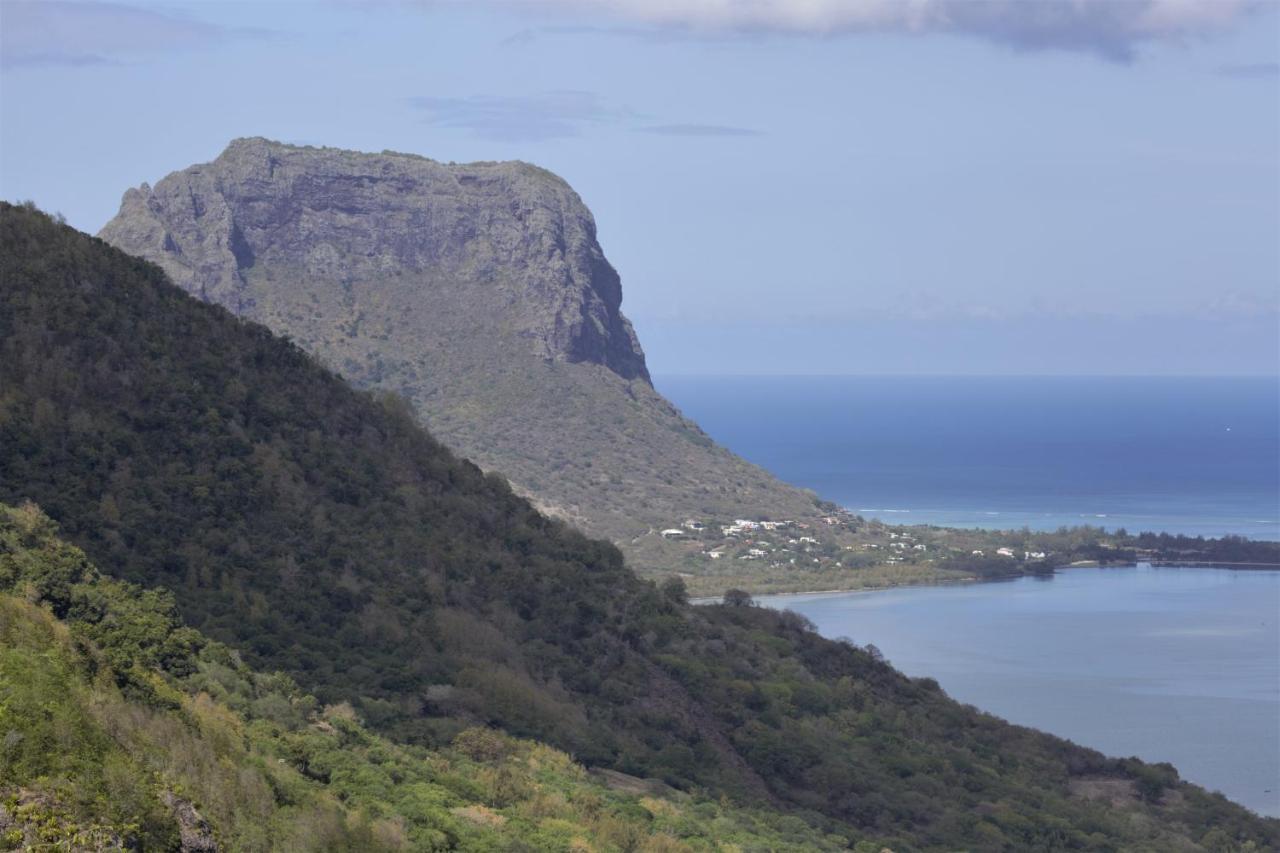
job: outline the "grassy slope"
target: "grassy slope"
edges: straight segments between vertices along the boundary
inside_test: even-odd
[[[1171,770],[1117,760],[978,714],[947,699],[928,681],[911,681],[861,651],[816,637],[798,617],[747,607],[687,608],[678,589],[637,582],[612,548],[541,518],[500,483],[453,457],[417,428],[402,408],[354,392],[287,343],[183,294],[153,268],[27,209],[0,209],[0,499],[35,498],[101,567],[113,575],[169,587],[190,622],[266,668],[285,670],[326,703],[350,700],[376,729],[423,742],[444,743],[479,721],[546,741],[589,762],[778,808],[839,833],[889,840],[900,849],[1018,849],[1049,843],[1081,849],[1189,849],[1215,825],[1239,839],[1274,839],[1276,827],[1177,780]],[[1100,784],[1138,793],[1111,805],[1086,795]]]
[[[812,517],[817,514],[812,495],[781,482],[719,446],[642,379],[627,380],[597,364],[545,361],[533,358],[522,341],[509,341],[501,329],[469,324],[465,332],[441,336],[438,317],[456,314],[456,305],[424,299],[423,293],[442,290],[441,284],[403,275],[364,284],[366,294],[358,307],[341,304],[342,285],[312,276],[301,276],[267,256],[259,258],[248,279],[255,306],[251,317],[290,338],[359,386],[391,390],[409,400],[435,436],[487,470],[499,472],[541,507],[593,534],[614,540],[628,555],[641,554],[646,568],[670,568],[677,549],[665,549],[660,538],[645,552],[630,548],[632,538],[693,518]],[[365,318],[352,335],[353,313]]]

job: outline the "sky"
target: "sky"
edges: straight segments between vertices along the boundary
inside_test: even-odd
[[[0,0],[0,198],[31,201],[94,233],[116,212],[123,190],[215,156],[236,136],[262,136],[293,143],[417,153],[443,161],[523,159],[566,178],[593,211],[605,253],[623,276],[624,302],[656,374],[1280,374],[1280,3],[1269,0],[394,0],[301,2],[83,2]]]

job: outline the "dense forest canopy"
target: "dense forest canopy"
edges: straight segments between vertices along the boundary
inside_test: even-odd
[[[679,588],[637,580],[614,548],[542,517],[500,480],[457,458],[426,434],[397,400],[354,391],[287,341],[181,292],[156,268],[24,207],[2,206],[0,216],[0,502],[36,501],[106,574],[150,587],[165,587],[190,626],[241,651],[252,665],[282,671],[325,704],[347,701],[371,727],[403,742],[441,745],[479,723],[545,741],[585,762],[790,813],[814,827],[885,843],[895,849],[1183,849],[1277,843],[1277,825],[1178,780],[1173,768],[1119,760],[987,716],[950,700],[929,680],[912,681],[866,652],[816,636],[799,616],[747,606],[688,607]]]

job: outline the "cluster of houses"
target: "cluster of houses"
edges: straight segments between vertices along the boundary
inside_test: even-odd
[[[1024,560],[1041,560],[1046,558],[1046,553],[1042,551],[1024,551]],[[1016,558],[1016,552],[1012,549],[1008,547],[1001,547],[996,550],[995,555],[1010,558]],[[972,550],[972,556],[984,556],[985,552],[982,550]]]
[[[907,551],[928,552],[928,545],[918,542],[913,535],[890,531],[888,535],[891,541],[888,546],[896,555],[888,558],[885,562],[893,564],[904,562],[904,557]],[[879,550],[883,547],[877,543],[861,543],[862,550]]]
[[[737,556],[742,560],[761,560],[778,550],[789,551],[788,546],[797,546],[796,550],[808,551],[810,546],[820,545],[819,539],[811,535],[794,535],[810,528],[810,524],[793,520],[763,521],[739,518],[728,524],[719,527],[722,539],[739,541],[749,546]],[[658,531],[663,538],[671,540],[706,539],[707,524],[690,518],[680,526]],[[702,555],[712,560],[721,559],[729,553],[730,541],[703,550]],[[781,532],[788,536],[784,544],[758,538],[763,534],[777,534]],[[840,524],[843,520],[835,515],[821,520],[829,525]]]
[[[780,521],[758,521],[747,519],[736,519],[732,524],[720,527],[721,533],[726,538],[734,538],[757,531],[775,532],[781,529],[794,527],[799,528],[808,528],[807,524],[790,520]],[[705,523],[689,518],[679,527],[668,528],[660,531],[660,535],[668,539],[684,539],[699,536],[707,529]],[[809,541],[818,541],[809,537],[804,537]]]
[[[773,560],[773,565],[796,564],[799,560],[822,564],[823,543],[809,532],[810,524],[793,520],[768,521],[739,518],[728,524],[687,519],[682,524],[658,531],[667,540],[691,540],[703,543],[702,556],[713,561],[729,556],[741,560]],[[873,524],[866,533],[882,541],[865,541],[842,545],[845,550],[885,551],[882,562],[894,564],[933,558],[932,549],[939,548],[941,553],[958,551],[936,541],[926,545],[911,533],[889,530]],[[821,523],[832,527],[850,523],[850,516],[831,515],[820,518]],[[1000,547],[993,552],[995,556],[1018,560],[1019,553],[1010,547]],[[1046,552],[1023,550],[1020,557],[1026,561],[1046,559]],[[980,549],[971,551],[973,556],[982,557],[987,553]]]
[[[721,527],[722,534],[726,537],[737,537],[743,534],[761,530],[772,532],[791,527],[808,527],[808,525],[789,520],[783,521],[755,521],[747,519],[736,519],[733,524]]]

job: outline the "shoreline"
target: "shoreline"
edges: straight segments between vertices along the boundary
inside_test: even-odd
[[[1183,779],[1213,789],[1259,813],[1280,817],[1275,801],[1258,800],[1258,790],[1275,786],[1257,783],[1256,763],[1244,752],[1215,752],[1213,761],[1199,763],[1195,755],[1174,752],[1161,737],[1147,738],[1151,721],[1172,708],[1183,736],[1200,739],[1236,712],[1242,725],[1276,720],[1276,706],[1239,705],[1231,692],[1218,696],[1211,688],[1187,690],[1172,697],[1142,690],[1141,681],[1152,676],[1141,655],[1129,656],[1127,645],[1119,649],[1124,664],[1119,671],[1105,670],[1096,675],[1091,662],[1047,674],[1037,666],[1045,652],[1070,656],[1080,641],[1073,620],[1098,615],[1098,603],[1124,602],[1104,618],[1128,631],[1125,613],[1169,589],[1183,605],[1201,600],[1207,590],[1232,590],[1220,601],[1248,601],[1269,611],[1280,569],[1273,565],[1266,571],[1201,562],[1191,571],[1138,561],[1106,566],[1057,566],[1061,588],[1027,583],[1014,589],[947,591],[861,601],[853,594],[815,594],[812,600],[762,597],[755,603],[776,613],[793,609],[818,624],[818,633],[832,641],[845,634],[859,647],[873,642],[895,668],[914,678],[934,677],[951,697],[1018,724],[1045,731],[1114,756],[1136,755],[1150,762],[1174,763]],[[1213,680],[1218,637],[1225,643],[1251,642],[1268,647],[1248,660],[1269,659],[1274,666],[1274,649],[1261,631],[1236,632],[1237,623],[1221,620],[1222,610],[1185,609],[1177,603],[1156,606],[1161,623],[1142,639],[1165,651],[1195,648],[1204,652],[1186,659]],[[1056,638],[1050,648],[1032,644],[1013,655],[1017,664],[990,683],[984,683],[982,661],[998,655],[1009,636],[1035,636],[1044,626],[1026,616],[1037,613],[1061,613],[1069,620],[1044,634]],[[1116,702],[1134,731],[1115,735],[1108,702],[1101,699],[1113,688],[1116,696],[1132,696],[1134,705]],[[1171,681],[1184,675],[1178,654],[1165,654],[1155,677]],[[1213,765],[1223,755],[1235,755],[1227,772],[1218,774]],[[1094,634],[1094,652],[1108,646],[1115,634]],[[1070,722],[1052,708],[1076,704]],[[968,632],[961,649],[951,648],[956,631]],[[1208,698],[1224,702],[1210,714],[1202,712]],[[1182,696],[1193,704],[1160,706]],[[996,632],[973,626],[999,624]],[[1051,694],[1054,700],[1042,702],[1034,698]],[[1077,678],[1090,682],[1082,691]],[[1268,590],[1261,597],[1250,590]],[[1092,572],[1069,572],[1088,567]]]
[[[828,589],[757,593],[747,590],[754,601],[758,599],[822,595],[838,595],[882,592],[897,589],[928,587],[942,587],[954,585],[1009,582],[1032,577],[1051,577],[1059,572],[1074,569],[1102,568],[1117,569],[1146,567],[1175,569],[1184,568],[1198,568],[1248,572],[1253,571],[1280,571],[1280,563],[1261,563],[1186,561],[1165,561],[1155,562],[1139,561],[1130,563],[1104,564],[1093,562],[1085,564],[1071,564],[1055,567],[1049,575],[1027,573],[986,578],[975,576],[959,578],[840,589]],[[722,596],[701,596],[687,600],[690,605],[701,606],[722,603]]]
[[[1149,533],[1215,539],[1237,536],[1260,542],[1280,542],[1280,522],[1257,520],[1256,524],[1266,530],[1261,531],[1250,525],[1241,525],[1238,530],[1220,528],[1212,531],[1201,530],[1178,524],[1153,527],[1119,513],[1102,516],[1083,514],[1077,516],[1060,518],[1061,524],[1044,523],[1028,524],[1029,518],[1021,519],[1023,523],[1018,525],[1017,511],[1005,510],[999,512],[1010,517],[999,521],[974,521],[948,516],[932,520],[921,517],[931,512],[952,512],[922,509],[895,511],[892,516],[883,515],[883,511],[857,510],[840,503],[841,508],[852,514],[893,527],[910,527],[933,528],[962,532],[1015,533],[1027,526],[1034,533],[1052,533],[1064,526],[1068,528],[1093,527],[1112,533],[1121,528],[1133,533]],[[1041,518],[1056,514],[1044,513],[1026,513],[1031,517]]]
[[[896,583],[878,586],[868,586],[853,588],[754,593],[747,590],[753,599],[759,598],[838,594],[868,593],[915,587],[947,586],[959,584],[993,582],[1012,580],[1029,575],[1015,575],[1011,576],[984,579],[976,576],[928,581]],[[701,605],[719,603],[723,596],[700,596],[688,599],[690,604]]]

